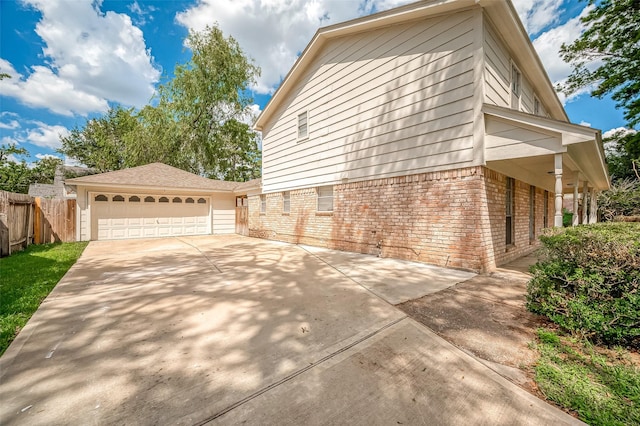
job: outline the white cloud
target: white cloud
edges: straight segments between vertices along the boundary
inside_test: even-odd
[[[554,24],[558,22],[564,0],[519,0],[514,2],[514,6],[525,28],[529,34],[536,34]]]
[[[61,159],[61,157],[55,155],[49,154],[44,154],[39,153],[35,154],[35,157],[39,159],[45,159],[50,158],[57,159]]]
[[[6,122],[0,122],[0,129],[14,130],[20,127],[20,125],[18,121],[14,119],[13,119]]]
[[[32,123],[38,126],[28,130],[26,135],[24,138],[24,142],[30,143],[34,145],[46,148],[55,149],[61,147],[61,137],[68,136],[70,132],[66,127],[58,125],[51,125],[37,121]]]
[[[44,42],[43,55],[46,59],[46,65],[32,66],[27,76],[19,74],[8,61],[0,59],[0,68],[14,77],[0,81],[0,94],[14,97],[29,106],[46,108],[58,114],[69,115],[75,114],[86,115],[91,112],[104,112],[108,107],[107,100],[133,106],[143,106],[154,93],[154,84],[159,80],[160,72],[154,66],[152,56],[146,47],[142,32],[132,24],[130,16],[109,11],[104,13],[99,10],[100,2],[89,0],[23,0],[24,3],[40,11],[43,16],[34,29]]]
[[[341,1],[328,0],[199,0],[197,4],[175,16],[178,22],[188,28],[199,31],[215,22],[226,35],[231,35],[237,40],[248,55],[263,69],[254,90],[261,94],[273,93],[275,87],[279,84],[319,27],[337,23],[368,14],[373,10],[380,11],[411,2],[411,0],[347,0]]]
[[[579,125],[587,127],[591,127],[591,123],[585,121],[581,121],[579,124]]]

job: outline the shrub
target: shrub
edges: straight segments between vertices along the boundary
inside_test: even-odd
[[[541,260],[531,268],[533,276],[528,285],[527,306],[531,311],[545,316],[565,329],[579,333],[597,342],[608,344],[618,344],[640,348],[640,223],[602,223],[598,224],[550,230],[542,237]]]

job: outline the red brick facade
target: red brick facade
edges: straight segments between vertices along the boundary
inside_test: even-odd
[[[481,166],[461,169],[334,185],[333,213],[316,212],[317,199],[315,187],[290,191],[290,213],[283,213],[283,193],[266,194],[266,214],[260,214],[260,196],[254,196],[249,198],[249,231],[251,236],[403,259],[414,260],[442,266],[487,271],[529,252],[536,246],[537,238],[531,244],[529,239],[530,185],[516,181],[515,198],[515,242],[508,248],[505,243],[505,215],[506,177]],[[535,212],[535,235],[538,236],[543,226],[544,191],[536,187]],[[548,224],[553,225],[552,207],[553,198],[550,193]]]

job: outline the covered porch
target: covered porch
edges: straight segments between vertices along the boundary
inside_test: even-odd
[[[572,201],[570,210],[573,214],[572,225],[598,222],[597,193],[609,188],[609,180],[600,130],[551,119],[496,106],[485,104],[483,108],[485,123],[485,157],[486,167],[547,191],[553,195],[553,226],[563,226],[563,205],[565,195],[571,194]]]

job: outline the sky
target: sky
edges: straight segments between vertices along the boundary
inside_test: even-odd
[[[150,102],[158,84],[171,78],[175,65],[186,62],[190,55],[183,42],[189,30],[199,30],[216,22],[224,33],[233,36],[263,72],[252,90],[256,112],[262,110],[281,81],[318,28],[412,2],[397,0],[0,0],[0,73],[8,73],[12,78],[0,80],[0,144],[14,143],[29,150],[28,163],[50,155],[62,157],[56,150],[61,146],[60,138],[76,127],[82,128],[87,120],[101,115],[114,105],[139,108]],[[576,39],[583,29],[579,17],[586,12],[587,2],[578,0],[512,0],[553,84],[561,82],[570,74],[571,67],[563,62],[558,53],[561,44]],[[560,96],[571,122],[598,128],[606,134],[625,125],[622,113],[611,99],[597,100],[584,91],[568,98]],[[73,159],[64,158],[65,162],[72,165]]]

